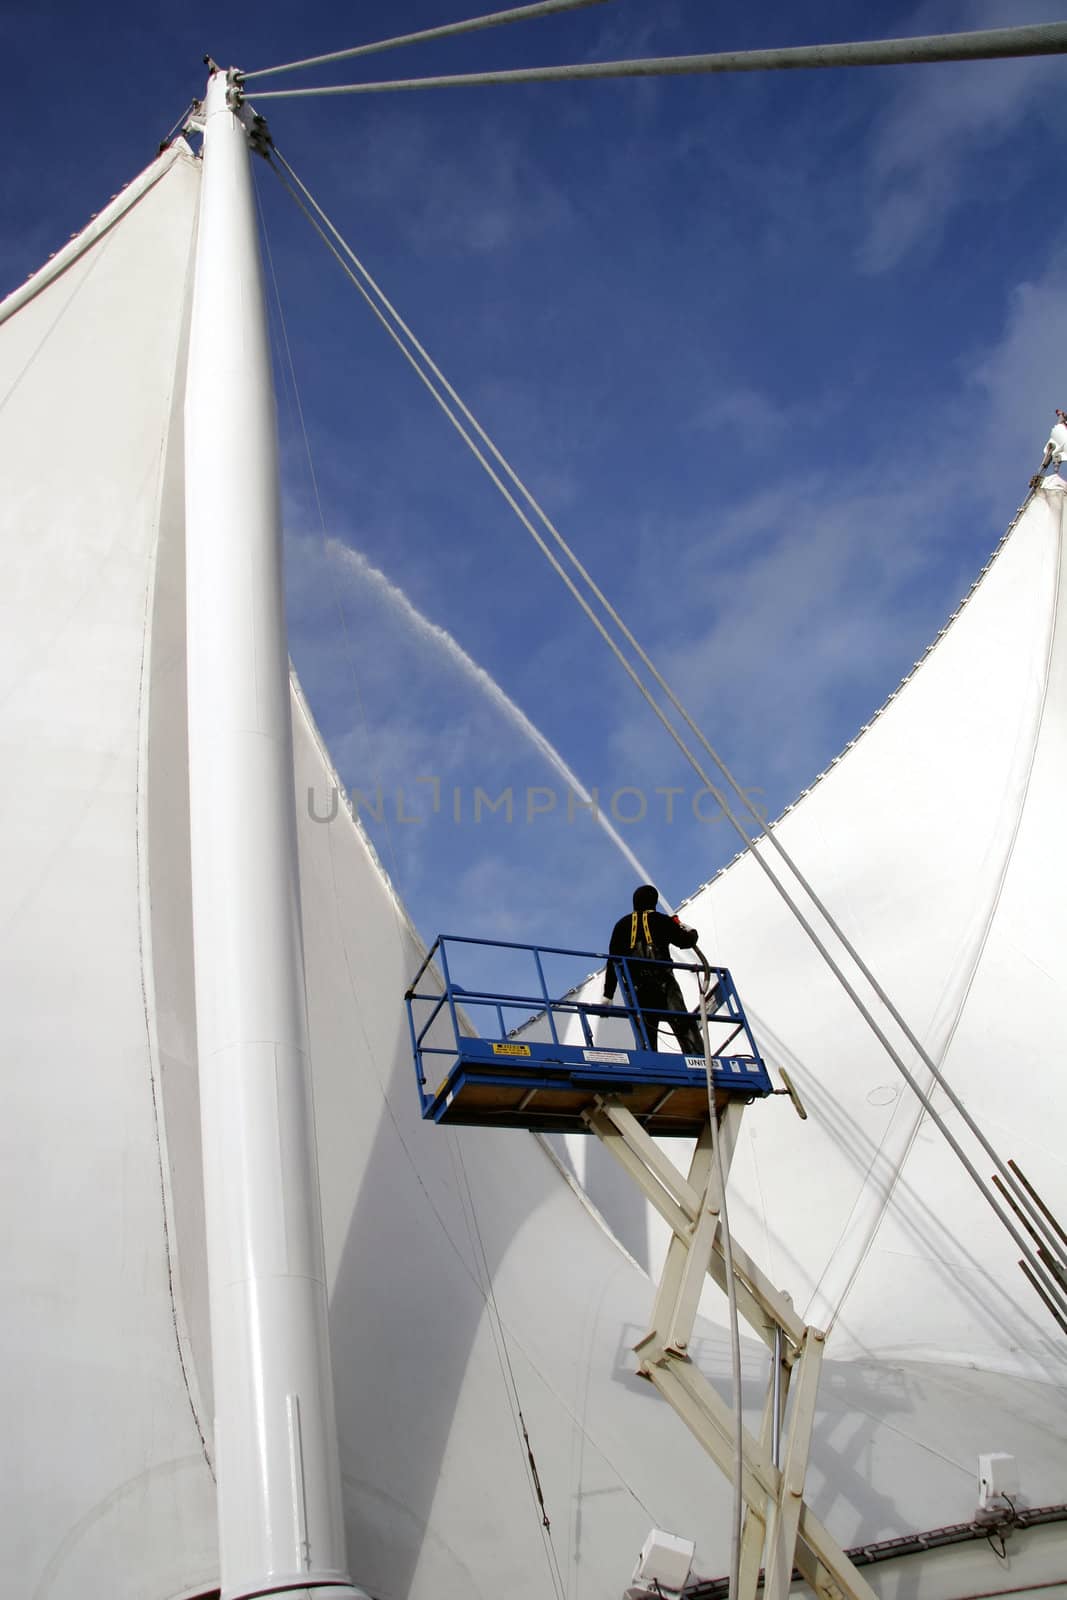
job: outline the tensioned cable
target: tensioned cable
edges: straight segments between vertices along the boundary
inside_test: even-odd
[[[451,24],[443,25],[285,64],[240,74],[241,82],[327,64],[414,43],[430,41],[551,14],[579,9],[606,2],[603,0],[538,0],[538,2],[508,9]]]
[[[469,423],[588,588],[734,792],[762,835],[789,871],[944,1093],[989,1159],[1016,1196],[1056,1256],[1061,1255],[1061,1241],[995,1149],[894,1002],[743,788],[617,611],[538,502],[523,483],[365,267],[361,263],[284,158],[275,150],[275,155],[406,338]],[[749,848],[752,837],[723,806],[729,819]],[[1032,498],[1032,490],[1012,521],[1013,527]]]
[[[705,964],[699,982],[699,1004],[713,1160],[719,1183],[719,1221],[722,1234],[730,1331],[731,1363],[734,1407],[734,1460],[729,1583],[728,1600],[738,1600],[740,1583],[740,1555],[744,1509],[743,1488],[744,1462],[742,1377],[739,1321],[727,1198],[727,1170],[723,1159],[722,1142],[715,1097],[707,1004],[711,972],[698,945],[696,953]]]
[[[301,430],[309,475],[318,512],[323,549],[327,541],[325,518],[285,316],[258,184],[255,193],[260,230],[274,294],[274,302],[285,360],[281,360],[281,349],[277,352],[280,374],[287,379],[286,397]],[[366,1050],[381,1091],[384,1105],[398,1139],[426,1201],[456,1257],[480,1293],[483,1287],[476,1275],[470,1273],[465,1259],[421,1175],[418,1164],[407,1143],[399,1122],[392,1108],[373,1045],[364,1023],[357,987],[354,980],[346,941],[342,940],[346,972]],[[348,621],[339,597],[335,593],[336,607],[341,622],[347,658],[368,748],[372,746],[369,722],[356,668]],[[386,812],[385,829],[393,866],[393,883],[399,883],[394,843]],[[403,931],[401,917],[395,893],[388,896],[396,925]],[[377,788],[381,790],[380,779],[372,772]]]
[[[161,153],[169,147],[180,130],[184,132],[190,119],[197,107],[198,102],[194,98],[186,109],[172,127],[160,144],[159,148]]]
[[[554,1590],[559,1600],[565,1600],[563,1579],[553,1542],[540,1479],[522,1408],[502,1320],[497,1303],[488,1261],[462,1153],[458,1148],[454,1152],[458,1157],[475,1236],[485,1276],[484,1285],[476,1275],[474,1280],[487,1307],[491,1332],[520,1444],[524,1450],[529,1479],[541,1513],[541,1531]],[[256,197],[265,249],[273,288],[294,406],[301,430],[324,546],[326,538],[325,517],[295,370],[294,361],[257,186]],[[347,654],[365,731],[370,736],[366,713],[351,651],[347,619],[337,597],[337,608],[345,638]],[[413,1162],[420,1185],[446,1236],[463,1263],[462,1257]],[[385,1096],[387,1108],[402,1146],[411,1159],[398,1124]],[[361,1016],[360,1024],[376,1075],[381,1079]],[[391,854],[393,850],[392,835],[387,823],[386,828]],[[350,986],[358,1005],[358,998],[349,972]],[[348,967],[347,948],[344,957]],[[394,914],[398,911],[393,900]]]
[[[328,556],[326,520],[302,402],[274,262],[257,182],[254,189],[264,249],[270,274],[285,360],[283,374],[287,371],[293,407],[301,433],[308,473],[316,508],[323,554]],[[348,667],[368,749],[372,749],[369,718],[356,665],[348,619],[338,590],[333,586],[334,607],[341,625]],[[399,869],[392,829],[383,806],[384,827],[390,860],[393,883],[400,885]],[[379,774],[371,770],[379,795],[382,789]]]
[[[622,665],[718,803],[742,840],[912,1089],[992,1209],[1032,1266],[1046,1277],[1056,1297],[1067,1306],[1067,1297],[1046,1268],[1039,1268],[1032,1253],[979,1174],[862,999],[779,879],[775,876],[719,790],[555,557],[390,323],[386,319],[317,220],[290,187],[291,194],[374,313],[447,416]],[[279,152],[274,152],[385,306],[546,527],[719,766],[729,775],[725,766],[599,588],[410,330]],[[768,839],[799,878],[791,860],[741,790],[740,794]],[[848,944],[824,908],[819,909],[846,949]],[[973,1128],[973,1121],[964,1108],[964,1120]],[[926,1058],[936,1080],[937,1068]],[[731,775],[732,787],[740,790]]]
[[[592,807],[596,820],[608,838],[624,857],[640,879],[648,880],[648,872],[604,814],[577,775],[544,739],[540,732],[513,702],[509,702],[511,712],[522,719],[525,730],[543,756],[557,767],[583,805]],[[325,518],[302,405],[296,381],[295,370],[264,217],[260,206],[260,222],[265,251],[273,283],[275,301],[295,404],[295,411],[302,435],[309,476],[316,504],[324,554],[328,553]],[[335,594],[335,608],[342,626],[349,666],[368,748],[371,744],[368,718],[352,651],[350,631],[339,595]],[[383,816],[395,883],[400,882],[393,838],[387,814]],[[372,772],[379,798],[383,790],[380,778]],[[663,900],[669,911],[674,912],[669,901]],[[475,672],[482,670],[472,663]],[[256,195],[259,206],[258,185]]]
[[[662,675],[620,615],[573,551],[539,503],[522,482],[473,415],[377,283],[360,261],[279,152],[275,151],[276,156],[342,249],[347,255],[412,346],[478,435],[501,468],[553,538],[560,549],[635,653],[642,664],[708,754],[754,821],[759,831],[793,875],[823,919],[886,1009],[948,1098],[985,1152],[1012,1188],[1041,1230],[1056,1255],[1060,1255],[1060,1244],[1052,1233],[1046,1220],[1034,1206],[1029,1196],[1024,1193],[1012,1174],[940,1071],[930,1055],[822,901],[773,831],[754,806],[749,796]],[[724,811],[747,847],[751,848],[752,841],[747,831],[743,829],[712,786],[710,790],[723,805]],[[894,1059],[928,1111],[937,1119],[930,1106],[904,1068],[898,1057],[894,1055]],[[795,915],[799,917],[799,912],[779,886],[778,881],[765,865],[761,858],[757,856],[761,866],[781,893]],[[1017,522],[1032,495],[1017,512],[1011,527]],[[401,339],[395,340],[409,361],[411,358]],[[803,927],[810,937],[814,938],[813,932],[805,921],[800,918]],[[846,989],[856,1004],[860,1003],[853,990]],[[538,539],[528,521],[523,518],[525,527]],[[983,1191],[996,1209],[991,1193],[983,1187]],[[426,380],[416,362],[412,361],[413,368]],[[368,304],[378,313],[372,301],[364,294]],[[696,767],[701,776],[708,782],[702,768]],[[380,319],[391,334],[392,330],[384,319]],[[430,390],[438,398],[432,384],[426,383]],[[515,502],[505,495],[515,510]],[[470,440],[464,435],[467,445],[472,448]],[[840,981],[842,975],[833,968]],[[357,286],[363,294],[362,286],[357,282]],[[1003,1222],[1005,1216],[997,1210]],[[342,261],[343,268],[348,272],[346,264]],[[484,459],[477,457],[485,467]]]
[[[1032,1268],[1047,1284],[1054,1298],[1067,1310],[1067,1296],[1058,1280],[1030,1249],[868,1007],[786,887],[776,875],[713,780],[590,605],[443,396],[345,259],[346,254],[378,295],[408,339],[556,541],[603,607],[723,772],[728,770],[604,595],[473,416],[284,158],[274,149],[273,156],[292,177],[299,194],[276,167],[280,180],[445,414],[603,639],[718,804],[726,817],[918,1099],[990,1207]],[[741,791],[762,832],[801,882],[800,875],[783,848]],[[843,934],[809,888],[809,895],[844,948],[849,948]],[[964,1108],[964,1119],[986,1149],[992,1149]],[[934,1078],[941,1080],[936,1067],[926,1058]],[[892,1015],[895,1008],[879,994]]]
[[[745,72],[865,67],[995,59],[1067,53],[1067,23],[1055,22],[1028,26],[906,38],[574,64],[269,91],[256,95],[260,99],[391,92],[419,89],[537,82]]]
[[[485,1281],[476,1273],[471,1277],[486,1306],[492,1338],[531,1488],[540,1512],[540,1529],[556,1600],[565,1600],[565,1585],[553,1538],[541,1480],[522,1407],[503,1320],[501,1316],[465,1162],[458,1141],[452,1147],[453,1165],[458,1164],[470,1217],[468,1228],[480,1256]],[[270,273],[294,409],[298,419],[319,519],[324,547],[326,538],[325,517],[277,277],[257,184],[256,200],[264,246]],[[468,1271],[466,1262],[420,1174],[389,1101],[376,1059],[376,1054],[364,1026],[346,948],[344,952],[350,987],[372,1067],[379,1081],[388,1115],[425,1197],[444,1234],[464,1269]],[[338,597],[337,606],[345,638],[347,654],[365,731],[369,737],[369,726],[352,655],[347,620]],[[391,853],[395,858],[391,828],[385,823]],[[390,896],[395,918],[400,919],[394,896]]]
[[[529,1483],[540,1513],[540,1530],[554,1590],[559,1600],[566,1600],[566,1588],[551,1532],[551,1527],[536,1463],[523,1412],[502,1318],[500,1314],[492,1276],[466,1167],[458,1137],[450,1145],[454,1168],[458,1160],[458,1173],[461,1178],[461,1205],[466,1193],[465,1212],[469,1206],[468,1230],[477,1249],[485,1279],[482,1291],[489,1317],[490,1331],[520,1443],[525,1453],[525,1465]]]

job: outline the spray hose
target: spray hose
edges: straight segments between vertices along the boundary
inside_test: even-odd
[[[717,982],[710,964],[697,944],[694,952],[700,963],[699,982],[699,1010],[704,1056],[714,1169],[718,1176],[719,1190],[719,1223],[723,1245],[729,1314],[734,1415],[734,1461],[729,1600],[737,1600],[738,1593],[743,1503],[742,1487],[743,1461],[742,1433],[743,1425],[741,1359],[738,1315],[726,1192],[727,1171],[723,1158],[718,1115],[716,1108],[707,1006]]]

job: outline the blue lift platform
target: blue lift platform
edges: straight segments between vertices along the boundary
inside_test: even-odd
[[[728,1231],[725,1190],[748,1101],[788,1093],[800,1117],[807,1116],[784,1071],[782,1089],[773,1089],[728,970],[709,966],[696,948],[689,961],[654,963],[646,955],[614,958],[621,1005],[579,999],[591,972],[610,958],[593,953],[442,935],[429,952],[406,995],[422,1114],[430,1122],[593,1134],[672,1232],[647,1331],[634,1346],[638,1371],[680,1416],[701,1446],[735,1483],[746,1511],[742,1591],[754,1596],[758,1566],[766,1567],[765,1600],[788,1600],[794,1566],[817,1593],[835,1592],[846,1600],[878,1600],[802,1497],[826,1333],[805,1324],[792,1303]],[[729,1294],[735,1319],[742,1317],[771,1351],[761,1437],[753,1436],[690,1355],[704,1284],[709,1277]],[[692,1013],[637,1005],[637,987],[645,1003],[654,991],[662,1004],[706,996],[713,1096],[704,1056],[678,1053],[675,1033],[686,1047],[704,1039]],[[665,1134],[693,1139],[686,1172],[655,1140]],[[648,969],[658,965],[678,974],[677,985],[652,983]],[[662,1023],[673,1021],[669,1051],[651,1049]],[[598,1044],[593,1024],[608,1020]]]
[[[704,1057],[676,1053],[669,1019],[693,1014],[638,1007],[628,959],[615,957],[622,1005],[577,1000],[574,974],[606,965],[608,955],[441,934],[434,943],[405,996],[423,1118],[440,1123],[517,1128],[546,1132],[590,1132],[588,1117],[606,1096],[616,1097],[650,1135],[697,1137],[709,1117]],[[728,969],[691,961],[653,963],[643,960],[642,967],[654,965],[704,981],[709,993],[708,1012],[716,1102],[761,1097],[774,1093]],[[633,1037],[616,1046],[595,1043],[593,1023],[607,1016],[627,1020]],[[476,968],[493,967],[499,981],[512,987],[493,988],[455,981],[461,971],[465,979],[473,958]],[[563,964],[573,974],[559,997],[552,996],[545,969]],[[671,1050],[654,1050],[648,1033],[667,1023]],[[531,974],[524,990],[522,971]]]

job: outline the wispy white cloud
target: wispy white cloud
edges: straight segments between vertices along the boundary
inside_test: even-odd
[[[870,714],[940,625],[1010,515],[1003,484],[1024,479],[1041,441],[1057,378],[1058,279],[1019,252],[1029,282],[1015,292],[1002,334],[995,321],[1011,278],[1010,263],[978,280],[943,254],[927,291],[914,295],[908,274],[871,278],[934,243],[951,218],[972,238],[984,171],[1000,191],[1032,98],[1046,120],[1042,74],[1061,65],[1001,63],[767,86],[716,85],[681,119],[621,96],[558,97],[565,159],[517,118],[494,156],[495,115],[482,100],[454,124],[447,105],[375,113],[349,185],[364,218],[381,218],[387,247],[403,236],[421,258],[395,290],[398,302],[416,301],[430,251],[437,259],[418,320],[445,365],[478,368],[471,402],[555,511],[566,531],[748,783],[765,788],[772,808],[789,800]],[[402,498],[364,467],[351,502],[369,508],[359,545],[530,706],[590,783],[692,781],[633,694],[533,556],[516,554],[496,513],[468,515],[458,492],[433,488]],[[381,747],[400,765],[432,762],[468,777],[488,742],[498,765],[525,759],[513,727],[455,664],[419,665],[436,648],[361,608],[361,647],[402,654],[414,713],[435,725],[419,735],[384,676],[372,721],[391,728]],[[513,903],[507,884],[526,881],[524,924],[542,888],[556,900],[586,876],[576,828],[549,837],[547,824],[508,831],[497,878],[474,870],[502,842],[487,828],[466,857],[456,836],[432,847],[473,901]],[[709,871],[703,852],[728,849],[724,826],[696,836],[690,826],[622,831],[679,892]],[[878,31],[918,32],[1005,22],[1005,3],[965,6],[938,0]],[[665,22],[642,14],[643,37],[603,34],[588,54],[657,53]],[[407,462],[439,466],[437,447],[391,413],[383,456],[402,441]],[[940,315],[954,272],[972,319],[958,323]],[[553,238],[545,253],[525,248],[539,229]],[[625,101],[627,115],[609,123],[600,107]],[[685,48],[715,47],[687,25]],[[959,386],[959,426],[950,412],[954,370]],[[605,31],[629,18],[603,9]],[[421,863],[430,845],[404,842]]]
[[[679,7],[676,0],[659,0],[658,5],[650,11],[620,13],[617,9],[610,8],[597,15],[598,25],[594,42],[587,54],[588,59],[612,59],[642,56],[657,51],[664,38],[676,30],[679,22]]]
[[[1057,140],[1063,64],[1052,57],[1022,60],[926,66],[898,76],[888,109],[874,127],[869,165],[870,179],[864,199],[869,219],[857,255],[861,269],[874,274],[887,272],[920,244],[938,239],[960,206],[983,204],[982,175],[972,168],[976,159],[1013,133],[1024,118],[1038,117],[1048,124],[1050,141]],[[955,10],[953,21],[947,22],[944,5],[924,5],[915,13],[908,32],[921,33],[1006,25],[1003,0],[977,0]],[[992,180],[1001,188],[1012,177],[1000,170]],[[1032,20],[1014,15],[1012,22]]]
[[[1067,407],[1067,374],[1064,353],[1067,348],[1067,268],[1058,249],[1049,268],[1013,290],[1003,335],[967,366],[966,378],[979,389],[983,401],[981,438],[970,451],[973,471],[992,493],[1022,460],[1031,463],[1034,471],[1039,464],[1042,445],[1054,420],[1055,407]],[[966,448],[966,430],[961,435],[961,448]]]
[[[768,439],[780,433],[786,425],[785,408],[765,392],[745,384],[726,389],[711,399],[698,415],[695,425],[710,431],[726,426],[750,441],[762,452],[766,450]]]
[[[490,255],[518,248],[524,240],[564,228],[573,214],[571,201],[525,151],[515,135],[485,111],[453,138],[445,138],[431,117],[388,108],[375,114],[366,131],[359,165],[335,168],[334,179],[355,200],[380,203],[393,208],[408,247],[418,255]]]
[[[645,574],[652,594],[665,551],[678,551],[681,584],[660,585],[648,635],[660,637],[659,664],[746,784],[765,788],[780,804],[813,778],[818,769],[888,694],[959,598],[1015,506],[1004,499],[1004,484],[1015,476],[1021,501],[1058,399],[1067,326],[1067,274],[1058,266],[1014,294],[1005,326],[980,359],[962,368],[959,425],[929,432],[918,409],[912,428],[894,428],[893,447],[872,461],[843,459],[837,472],[803,464],[781,409],[766,393],[748,384],[725,392],[700,418],[763,441],[766,469],[742,498],[685,524],[662,523],[646,532]],[[629,772],[650,774],[674,756],[636,717],[620,718],[614,729],[614,751]]]
[[[853,477],[845,486],[818,474],[769,486],[738,514],[745,534],[725,523],[724,536],[731,554],[700,577],[689,571],[686,621],[660,664],[711,734],[737,764],[739,780],[784,794],[810,780],[813,751],[828,756],[844,708],[859,718],[883,697],[900,673],[900,631],[907,632],[905,613],[915,604],[914,579],[921,567],[936,568],[942,493],[925,477],[908,486]],[[648,744],[625,727],[618,734],[629,764],[639,763]],[[924,595],[917,603],[931,614],[931,630],[939,620],[937,602]]]
[[[743,381],[739,384],[724,384],[695,416],[693,427],[713,435],[727,429],[731,436],[730,449],[740,448],[760,460],[779,462],[796,450],[800,440],[825,423],[844,404],[844,397],[831,389],[823,389],[801,397],[782,398]]]

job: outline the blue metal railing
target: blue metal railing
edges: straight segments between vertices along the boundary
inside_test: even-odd
[[[607,1017],[628,1019],[637,1052],[653,1052],[657,1046],[649,1031],[674,1018],[685,1027],[700,1029],[691,1010],[648,1003],[647,969],[662,968],[665,974],[693,974],[707,989],[709,1020],[720,1031],[713,1037],[713,1056],[722,1056],[739,1034],[744,1036],[744,1052],[736,1059],[760,1060],[729,970],[700,960],[667,961],[463,936],[439,935],[405,994],[413,1055],[424,1112],[438,1090],[428,1086],[428,1073],[447,1060],[450,1067],[463,1054],[464,1040],[493,1040],[495,1053],[525,1055],[528,1051],[514,1040],[518,1030],[543,1019],[553,1046],[567,1048],[560,1032],[576,1019],[586,1049],[595,1046],[591,1021]],[[535,987],[495,989],[459,984],[454,976],[461,954],[480,950],[510,953],[529,962]],[[579,1000],[573,980],[561,995],[551,994],[544,969],[546,956],[581,963],[585,970],[610,963],[615,966],[622,1003]],[[640,998],[633,968],[637,968],[645,994]],[[431,974],[432,989],[423,982]],[[439,957],[440,974],[432,963]]]

